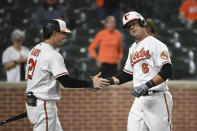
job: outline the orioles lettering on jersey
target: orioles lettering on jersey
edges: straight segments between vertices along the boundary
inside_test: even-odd
[[[140,49],[139,53],[138,51],[137,51],[131,55],[130,54],[130,59],[132,67],[137,63],[143,60],[151,58],[150,57],[150,55],[149,50],[147,50],[145,51],[144,48]]]
[[[31,55],[38,57],[40,52],[42,51],[39,49],[34,48],[31,53]]]

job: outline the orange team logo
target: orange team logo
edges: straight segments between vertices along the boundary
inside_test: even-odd
[[[128,19],[129,14],[126,14],[125,16],[125,20],[129,20]]]
[[[140,49],[139,51],[137,51],[131,55],[130,54],[130,59],[132,67],[137,63],[143,60],[148,59],[151,57],[149,51],[150,50],[146,50],[144,48]]]
[[[166,60],[168,60],[169,56],[168,58],[168,53],[165,51],[161,52],[161,56],[160,54],[161,59]]]
[[[31,51],[31,55],[38,57],[41,51],[40,49],[33,48],[32,53]]]

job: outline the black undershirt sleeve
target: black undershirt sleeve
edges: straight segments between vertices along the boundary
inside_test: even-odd
[[[164,80],[168,80],[166,79],[171,78],[172,74],[172,64],[168,63],[167,63],[163,65],[159,73],[157,74],[160,75]]]
[[[163,65],[160,72],[157,74],[160,75],[164,80],[168,80],[166,79],[171,78],[172,74],[172,65],[169,63],[167,63]],[[123,71],[121,71],[121,72],[114,76],[115,77],[118,79],[119,79],[120,84],[126,83],[126,82],[134,80],[133,79],[133,75],[131,74],[129,74]],[[111,82],[113,80],[112,77],[106,79],[110,80],[110,82],[112,84],[114,84],[114,82]]]
[[[133,79],[133,75],[131,74],[129,74],[123,71],[121,71],[121,72],[114,76],[115,77],[118,79],[120,83],[118,84],[122,84],[125,83],[129,81],[132,81]]]
[[[93,84],[92,80],[80,80],[69,77],[69,75],[65,75],[61,76],[57,78],[56,79],[66,88],[88,88],[93,87]]]

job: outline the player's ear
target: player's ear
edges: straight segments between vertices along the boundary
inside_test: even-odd
[[[55,31],[53,31],[51,35],[52,36],[56,36],[57,32]]]

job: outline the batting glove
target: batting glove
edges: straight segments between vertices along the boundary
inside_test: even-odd
[[[135,87],[131,89],[131,94],[134,96],[139,98],[141,96],[147,93],[148,89],[149,89],[147,85],[146,84],[142,84],[142,85]]]

